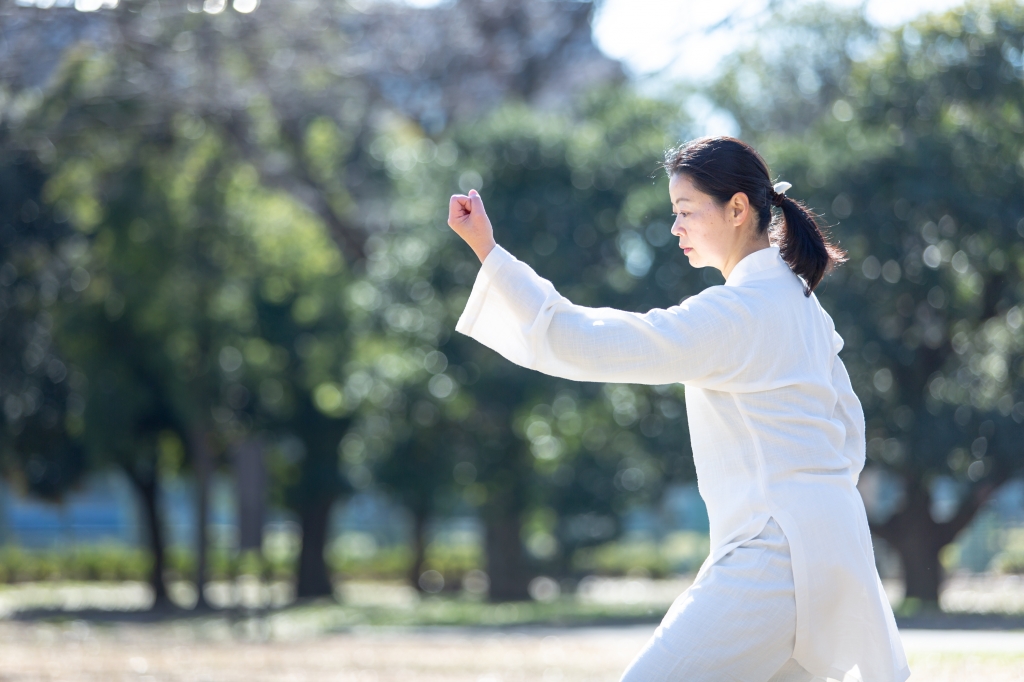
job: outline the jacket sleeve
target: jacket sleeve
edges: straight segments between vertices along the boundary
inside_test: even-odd
[[[669,309],[655,309],[643,314],[608,308],[592,308],[575,305],[557,292],[552,284],[498,245],[485,259],[455,330],[472,337],[518,365],[554,376],[580,381],[629,383],[654,385],[704,380],[728,375],[742,362],[730,346],[742,345],[742,308],[723,287],[712,287]]]
[[[837,355],[834,360],[832,371],[832,383],[837,395],[837,402],[835,408],[835,416],[844,424],[846,431],[846,437],[843,454],[851,462],[851,474],[855,485],[859,479],[859,476],[864,467],[866,455],[865,430],[865,419],[861,403],[853,390],[850,378],[843,362]],[[842,345],[841,338],[837,343],[840,349]]]

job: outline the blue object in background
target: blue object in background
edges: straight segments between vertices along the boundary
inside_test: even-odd
[[[132,491],[128,482],[121,476],[111,473],[91,476],[84,485],[72,492],[60,503],[52,503],[19,495],[5,482],[0,479],[0,538],[4,543],[39,549],[78,544],[95,544],[110,543],[134,545],[140,542],[138,520]]]

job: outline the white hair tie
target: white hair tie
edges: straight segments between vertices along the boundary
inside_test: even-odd
[[[787,192],[792,186],[792,184],[787,182],[782,181],[774,184],[771,198],[771,202],[773,205],[781,207],[786,190]]]

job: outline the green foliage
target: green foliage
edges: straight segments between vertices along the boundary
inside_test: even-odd
[[[20,488],[50,500],[58,499],[78,481],[88,466],[78,436],[81,430],[81,401],[76,389],[84,378],[62,359],[53,344],[53,317],[62,288],[79,286],[85,273],[75,269],[59,255],[71,230],[66,217],[47,205],[44,198],[47,171],[4,126],[0,125],[0,306],[0,454],[0,472]],[[14,104],[25,105],[16,98]]]
[[[500,243],[547,278],[575,303],[641,310],[667,306],[707,284],[670,246],[666,181],[658,166],[665,147],[675,140],[665,131],[682,129],[676,112],[668,106],[616,89],[595,94],[575,115],[542,113],[510,104],[436,142],[402,121],[385,128],[369,148],[374,160],[393,180],[396,198],[388,214],[389,228],[368,240],[369,260],[363,281],[352,288],[353,300],[384,338],[388,352],[362,356],[383,400],[367,405],[369,412],[342,444],[342,461],[350,472],[367,472],[412,509],[478,510],[488,526],[510,519],[523,526],[525,546],[534,561],[564,571],[576,547],[610,539],[617,531],[617,517],[633,505],[656,500],[667,478],[692,476],[679,390],[675,387],[607,387],[563,381],[518,368],[473,341],[450,332],[463,309],[479,264],[444,224],[449,194],[474,187],[482,191]],[[541,511],[549,516],[542,529],[528,527]],[[499,558],[491,545],[488,562],[515,562]]]
[[[968,486],[987,477],[999,482],[1019,467],[1015,444],[1024,416],[1021,369],[1024,334],[1019,302],[1023,293],[1019,223],[1024,212],[1020,191],[1023,118],[1019,52],[1024,36],[1024,15],[1015,3],[974,4],[891,32],[861,32],[848,40],[837,62],[780,62],[744,57],[733,68],[744,77],[722,82],[720,98],[758,141],[777,173],[795,183],[794,194],[820,210],[852,260],[829,276],[818,293],[847,343],[843,357],[868,416],[869,456],[873,463],[917,478],[923,474],[951,476]],[[800,132],[791,134],[785,127],[801,85],[813,80],[824,85],[802,95],[817,113]],[[742,80],[770,93],[766,99],[753,100],[737,85]],[[834,37],[834,24],[811,17],[825,34]],[[792,28],[785,24],[778,40]]]
[[[1024,326],[1020,303],[1024,290],[1024,201],[1021,193],[1024,120],[1024,86],[1020,56],[1024,40],[1024,12],[1016,2],[976,3],[893,30],[872,29],[855,16],[835,20],[827,12],[785,16],[762,33],[760,45],[732,62],[730,74],[712,92],[771,163],[774,172],[795,185],[789,193],[820,211],[851,260],[827,277],[817,293],[846,343],[842,356],[866,412],[868,468],[903,487],[903,504],[888,518],[876,518],[875,531],[900,551],[911,596],[936,602],[940,552],[968,524],[994,489],[1022,469],[1018,445],[1024,419]],[[940,477],[954,484],[961,504],[954,517],[936,522],[930,515],[931,489]],[[828,46],[802,60],[790,57],[809,43]],[[844,24],[852,28],[844,39],[835,29]]]
[[[574,570],[582,574],[592,574],[613,576],[626,575],[644,575],[661,579],[671,573],[692,573],[697,571],[709,553],[709,540],[706,534],[689,531],[678,531],[668,535],[660,544],[650,540],[633,540],[625,539],[577,550],[572,563]]]
[[[404,545],[376,548],[373,552],[364,554],[347,552],[341,547],[333,547],[327,561],[336,575],[344,579],[400,580],[407,578],[414,557],[411,547]],[[484,568],[480,546],[465,544],[432,543],[427,547],[422,570],[435,570],[442,574],[446,585],[457,585],[467,572]]]
[[[662,578],[670,572],[669,563],[661,553],[657,544],[651,541],[621,541],[578,550],[574,557],[573,566],[578,572],[585,574],[612,575],[641,575]]]
[[[69,550],[28,550],[15,547],[0,548],[0,583],[67,580],[78,581],[137,581],[146,580],[151,562],[147,553],[142,550],[112,545],[102,546],[82,546]]]
[[[44,581],[141,581],[147,579],[152,563],[148,550],[115,545],[77,546],[71,549],[31,550],[15,547],[0,548],[0,583]],[[372,552],[351,552],[336,544],[328,553],[327,562],[332,572],[340,579],[400,580],[406,578],[412,559],[411,549],[405,545],[374,548]],[[264,580],[295,581],[295,555],[269,555],[265,557],[253,552],[239,554],[223,547],[210,551],[208,575],[213,580],[234,580],[241,576],[253,576]],[[457,585],[468,571],[483,568],[480,548],[474,545],[433,543],[427,549],[425,570],[436,570],[443,574],[447,584]],[[188,548],[175,546],[167,549],[166,579],[192,581],[195,574],[195,552]]]
[[[72,275],[48,326],[63,358],[78,369],[66,425],[92,457],[83,465],[54,446],[21,446],[39,462],[21,469],[73,480],[81,468],[115,463],[126,471],[144,497],[154,499],[158,475],[171,460],[161,457],[170,436],[183,445],[175,467],[189,467],[207,448],[215,462],[233,446],[263,431],[302,447],[271,448],[298,454],[273,461],[275,500],[298,508],[323,507],[348,489],[336,463],[336,448],[360,397],[342,393],[350,345],[343,294],[350,264],[360,256],[363,235],[350,221],[353,206],[346,175],[354,171],[364,192],[372,194],[378,185],[350,161],[360,153],[355,141],[368,121],[367,92],[326,66],[340,44],[336,34],[312,29],[347,13],[344,3],[318,8],[312,22],[309,7],[264,8],[255,16],[163,12],[155,2],[143,9],[121,5],[116,11],[119,30],[68,51],[45,87],[2,97],[4,135],[10,126],[18,143],[37,154],[43,168],[38,213],[60,215],[67,224],[49,259],[59,286]],[[304,77],[295,79],[270,60],[273,54],[288,54]],[[38,30],[35,13],[18,30]],[[158,527],[149,534],[159,543]]]
[[[355,556],[339,551],[332,551],[328,559],[329,564],[335,574],[344,578],[379,580],[404,580],[414,557],[408,546],[393,546],[379,549],[369,555]]]
[[[424,564],[454,578],[477,566],[515,564],[525,550],[533,567],[557,575],[581,566],[607,572],[691,570],[703,546],[681,535],[672,548],[612,543],[625,512],[657,501],[666,483],[693,477],[680,387],[604,386],[558,380],[521,369],[452,331],[480,265],[444,224],[449,194],[472,187],[482,190],[499,242],[578,304],[647,311],[721,282],[716,272],[693,271],[673,244],[661,152],[689,134],[676,108],[616,86],[556,113],[512,102],[432,136],[400,114],[381,115],[376,95],[337,67],[338,40],[330,31],[309,30],[348,11],[343,4],[261,11],[260,20],[181,13],[137,31],[145,13],[123,10],[122,44],[75,49],[45,89],[2,97],[0,180],[0,379],[5,419],[0,466],[28,489],[56,498],[88,467],[121,465],[144,495],[154,496],[158,477],[192,467],[204,438],[218,461],[246,439],[265,438],[273,502],[293,507],[306,523],[347,491],[380,485],[408,508],[422,528],[431,515],[479,514],[487,526],[487,552],[424,546]],[[847,343],[843,356],[867,413],[870,465],[900,476],[911,487],[948,475],[968,495],[1021,469],[1015,446],[1024,417],[1024,246],[1022,62],[1024,10],[1009,2],[975,5],[889,32],[870,25],[859,14],[804,7],[785,13],[703,93],[729,112],[800,198],[821,210],[852,259],[827,278],[818,293]],[[380,549],[366,556],[334,548],[327,554],[332,570],[349,576],[400,575],[416,562],[415,549]],[[293,575],[291,547],[262,561],[213,552],[212,575]],[[168,575],[191,576],[191,553],[171,551]],[[61,560],[42,557],[26,575],[62,575]],[[5,566],[34,561],[13,553]],[[288,69],[267,55],[296,60]]]
[[[489,604],[469,595],[450,596],[444,593],[420,599],[412,603],[398,606],[313,605],[296,608],[275,617],[284,623],[295,621],[301,622],[307,631],[335,632],[361,625],[403,626],[407,627],[439,625],[473,627],[501,627],[531,625],[559,626],[591,625],[632,621],[640,623],[655,623],[664,613],[665,605],[640,602],[611,604],[582,602],[571,597],[564,597],[548,602],[521,601],[514,603]]]
[[[293,507],[306,524],[349,489],[381,482],[421,519],[430,513],[477,510],[518,523],[526,513],[555,508],[555,521],[536,536],[557,541],[532,544],[545,561],[568,558],[574,545],[604,540],[615,531],[614,517],[628,506],[655,499],[666,476],[690,473],[676,449],[685,439],[678,392],[571,385],[517,372],[488,352],[449,336],[476,266],[443,225],[444,199],[462,180],[485,179],[491,210],[506,215],[509,243],[580,302],[642,309],[677,297],[683,271],[677,254],[658,256],[651,244],[666,244],[668,221],[649,220],[666,193],[651,178],[675,117],[672,108],[615,90],[601,93],[576,114],[547,115],[514,105],[432,140],[402,116],[378,116],[372,93],[331,65],[339,44],[331,32],[310,31],[309,7],[279,12],[268,7],[256,17],[173,14],[154,24],[141,13],[118,10],[122,28],[114,42],[75,49],[36,100],[18,135],[48,142],[40,204],[67,218],[69,229],[57,244],[63,268],[77,276],[53,314],[53,337],[63,357],[80,371],[68,424],[90,455],[89,466],[122,466],[143,496],[153,500],[159,476],[196,465],[207,445],[215,463],[245,439],[266,436],[274,502]],[[347,11],[334,5],[317,10],[316,26]],[[185,575],[187,555],[172,551],[170,572]],[[287,74],[267,54],[297,60]]]
[[[1006,530],[1002,545],[1002,551],[992,559],[992,566],[996,571],[1007,574],[1024,574],[1024,529],[1018,529]]]

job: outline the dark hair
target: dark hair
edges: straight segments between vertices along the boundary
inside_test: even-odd
[[[666,152],[664,166],[669,175],[685,174],[697,188],[723,205],[739,192],[745,193],[758,218],[757,231],[759,235],[769,230],[773,242],[779,246],[781,255],[793,272],[802,277],[805,283],[805,295],[810,296],[830,267],[847,261],[846,252],[827,240],[814,213],[805,204],[774,191],[767,163],[750,145],[730,137],[707,137],[694,140]],[[782,220],[772,224],[772,205],[781,208]]]

